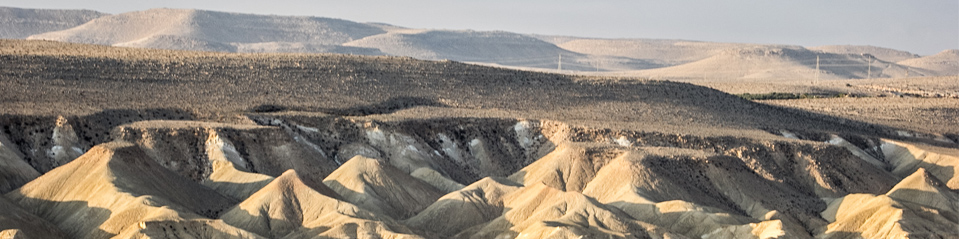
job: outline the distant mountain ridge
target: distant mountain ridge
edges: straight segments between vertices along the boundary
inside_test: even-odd
[[[405,56],[429,60],[451,60],[550,72],[604,74],[609,72],[658,79],[692,80],[727,79],[810,79],[814,78],[835,79],[953,75],[959,72],[959,65],[949,55],[924,57],[904,51],[873,46],[833,45],[812,47],[656,39],[601,39],[580,37],[548,36],[495,31],[411,29],[382,23],[361,23],[333,18],[244,14],[190,9],[152,9],[111,15],[87,10],[44,10],[0,7],[0,24],[0,38],[20,38],[129,47],[226,52],[257,53],[281,52],[298,53],[326,53]],[[729,57],[731,52],[758,51],[766,52],[785,51],[803,56],[781,58]],[[816,57],[820,58],[820,72],[816,71]]]
[[[253,52],[299,45],[304,50],[320,47],[336,50],[338,45],[360,38],[386,32],[379,28],[365,24],[327,18],[271,16],[231,13],[186,9],[152,9],[102,17],[71,29],[34,35],[27,38],[93,44],[150,48],[234,52],[246,51]]]
[[[941,74],[951,75],[955,75],[959,74],[959,50],[955,49],[948,50],[945,50],[939,53],[933,55],[905,60],[896,63],[905,66],[926,69],[937,71]]]
[[[97,18],[108,15],[108,14],[98,12],[90,10],[53,10],[27,9],[4,7],[0,7],[0,38],[11,38],[16,39],[25,38],[35,34],[72,28]]]

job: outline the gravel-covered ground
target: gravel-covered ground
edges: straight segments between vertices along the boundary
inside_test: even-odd
[[[888,130],[846,119],[754,103],[716,90],[685,83],[624,78],[594,77],[539,73],[478,66],[449,61],[424,61],[401,57],[372,57],[314,54],[238,54],[138,49],[40,41],[2,40],[0,46],[0,106],[3,114],[48,116],[93,114],[106,109],[179,109],[199,115],[228,115],[243,112],[291,109],[347,115],[364,115],[388,112],[418,106],[429,106],[457,112],[467,110],[474,113],[489,110],[502,113],[502,117],[550,119],[595,126],[641,129],[645,128],[702,134],[738,134],[783,128],[831,131],[855,131],[872,134],[887,134]],[[450,115],[432,110],[419,116]]]
[[[834,98],[791,100],[779,100],[761,101],[764,103],[797,108],[840,117],[860,120],[871,123],[891,126],[906,129],[918,130],[926,133],[959,134],[959,99],[947,98],[922,98],[877,97],[873,98]]]

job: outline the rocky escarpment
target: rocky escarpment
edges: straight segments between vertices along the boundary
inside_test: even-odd
[[[510,211],[511,202],[534,211],[552,206],[523,204],[523,191],[497,189],[473,184],[497,180],[531,190],[539,185],[566,193],[558,197],[584,207],[576,210],[614,210],[596,215],[638,221],[643,231],[657,235],[682,235],[691,237],[724,238],[746,235],[789,235],[793,237],[810,237],[833,231],[843,221],[821,214],[838,206],[834,201],[850,195],[884,195],[902,179],[918,170],[952,188],[956,151],[935,146],[853,135],[827,137],[824,133],[780,131],[788,137],[764,139],[746,137],[685,135],[651,131],[617,130],[578,126],[551,120],[496,118],[431,118],[381,119],[374,117],[285,112],[248,114],[248,120],[229,123],[175,120],[146,120],[118,125],[103,133],[102,141],[130,142],[143,160],[149,160],[173,173],[236,201],[243,201],[289,170],[296,171],[297,177],[310,182],[323,182],[333,188],[328,197],[354,204],[374,214],[398,220],[407,219],[405,226],[426,236],[513,235],[512,229],[545,236],[543,229],[529,224],[552,216],[518,215]],[[92,134],[86,129],[80,134],[72,127],[85,117],[58,117],[43,127],[38,123],[33,127],[51,129],[44,137],[39,130],[10,131],[10,141],[4,144],[8,156],[4,162],[23,164],[19,171],[4,172],[12,189],[38,177],[42,169],[72,163],[72,154],[20,154],[21,147],[26,152],[56,152],[67,146],[85,152],[82,147],[99,142],[93,137],[64,136]],[[428,221],[464,208],[479,207],[493,214],[463,221],[456,231],[438,230]],[[386,195],[398,195],[417,184],[418,195],[435,195],[431,199],[408,201]],[[381,191],[362,191],[380,186],[348,186],[382,182],[386,179],[400,181],[384,184]],[[377,167],[357,166],[356,158],[383,164]],[[449,204],[447,197],[460,198],[480,204]],[[586,232],[575,229],[571,235],[599,235],[610,231]],[[103,129],[117,120],[86,127]],[[493,225],[519,222],[517,229]],[[628,223],[621,225],[624,234],[633,229]],[[947,198],[955,197],[950,190],[940,191]],[[936,222],[954,223],[948,215]],[[352,162],[349,173],[341,166]],[[373,200],[383,204],[365,204]]]

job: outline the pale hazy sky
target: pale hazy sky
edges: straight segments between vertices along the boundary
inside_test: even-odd
[[[358,0],[323,1],[309,0],[280,0],[264,1],[242,0],[175,0],[153,1],[121,0],[0,0],[0,6],[32,8],[87,9],[110,13],[118,13],[162,7],[175,8],[188,8],[247,13],[328,17],[363,22],[379,22],[415,28],[497,30],[524,33],[610,38],[652,38],[731,42],[783,44],[809,46],[845,44],[878,46],[904,50],[923,55],[934,54],[945,49],[959,49],[959,0],[712,0],[700,1],[678,0],[611,0],[589,1],[557,0],[489,0],[481,1],[435,0],[383,1]]]

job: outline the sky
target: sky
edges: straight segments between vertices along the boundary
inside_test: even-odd
[[[869,45],[903,50],[922,55],[931,55],[946,49],[959,49],[959,0],[806,0],[802,1],[770,0],[716,0],[702,1],[680,0],[659,1],[645,0],[609,0],[587,1],[561,0],[489,0],[481,1],[441,0],[378,1],[364,0],[330,1],[302,0],[175,0],[153,1],[109,0],[0,0],[0,6],[57,9],[89,9],[113,14],[164,7],[169,8],[188,8],[245,13],[329,17],[361,22],[377,22],[412,28],[471,30],[500,30],[520,33],[605,38],[639,38],[676,39],[723,42],[777,44],[810,46],[829,45]]]

